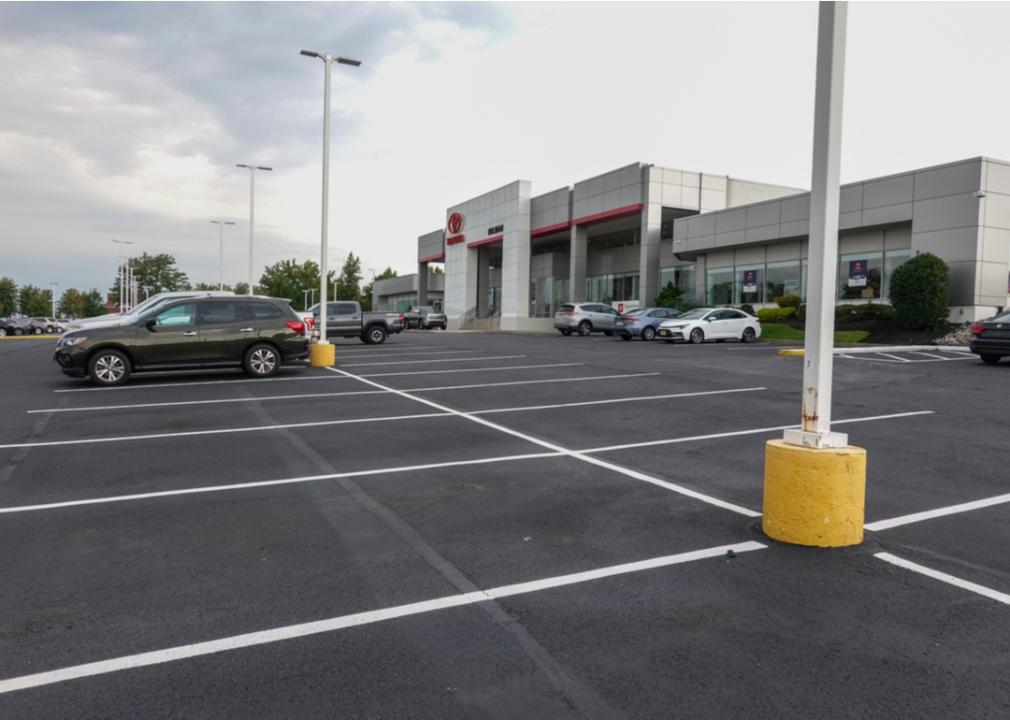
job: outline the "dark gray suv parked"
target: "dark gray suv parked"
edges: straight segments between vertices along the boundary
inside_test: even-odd
[[[268,298],[233,296],[208,298],[184,298],[164,304],[128,324],[105,327],[86,328],[63,335],[58,342],[54,360],[66,375],[77,377],[88,376],[94,384],[109,386],[124,384],[133,372],[226,367],[241,367],[252,377],[267,377],[277,372],[283,363],[302,360],[308,356],[308,341],[303,320],[291,309],[288,301]]]

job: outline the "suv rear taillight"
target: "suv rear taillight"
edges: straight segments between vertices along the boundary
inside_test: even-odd
[[[980,335],[986,328],[982,325],[974,322],[971,326],[971,333],[974,335]]]
[[[302,321],[285,321],[286,326],[298,334],[305,334],[306,323]]]

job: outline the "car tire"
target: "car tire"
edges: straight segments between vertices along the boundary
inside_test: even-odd
[[[49,334],[53,334],[55,330],[55,328],[51,326],[46,326],[46,333]]]
[[[675,342],[676,341],[669,339],[664,340],[664,342],[668,344],[674,344]]]
[[[443,325],[439,327],[442,331],[446,331],[447,327],[444,325]]]
[[[569,329],[559,329],[559,331],[563,336],[567,337],[571,335],[572,331]]]
[[[131,365],[128,357],[124,352],[110,348],[97,351],[90,357],[87,365],[88,375],[92,383],[104,387],[112,387],[124,384],[128,381],[131,371]]]
[[[630,341],[633,337],[629,334],[623,334],[620,336],[622,340],[626,341]]]
[[[15,336],[21,336],[24,334],[24,330],[21,328],[16,328],[14,331]]]
[[[649,326],[647,326],[642,329],[641,336],[642,341],[651,341],[655,338],[656,334],[655,329]]]
[[[366,344],[382,344],[386,341],[388,334],[386,330],[380,325],[374,325],[367,329],[365,335],[365,340]]]
[[[281,364],[281,357],[279,351],[274,346],[264,343],[259,343],[250,347],[244,355],[242,365],[247,375],[257,378],[264,378],[272,376],[279,371]]]
[[[752,328],[749,327],[744,329],[741,338],[741,342],[746,343],[753,343],[756,339],[756,331]]]
[[[614,333],[611,331],[603,331],[603,334],[608,337],[612,337]]]
[[[587,320],[583,320],[578,324],[577,329],[579,336],[590,336],[593,330],[591,322]]]
[[[1002,356],[993,354],[980,354],[980,358],[984,363],[993,365],[1000,362]]]
[[[40,327],[34,327],[32,331],[34,335],[39,335],[43,334],[43,329]]]
[[[3,337],[7,335],[7,331],[6,328],[0,328],[0,337]]]
[[[700,328],[694,328],[691,332],[689,336],[689,341],[693,344],[702,344],[705,340],[704,331]]]

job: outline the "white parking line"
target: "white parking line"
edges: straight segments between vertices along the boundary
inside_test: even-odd
[[[719,433],[656,440],[584,449],[575,452],[581,453],[597,453],[698,441],[767,433],[799,428],[801,424],[793,424]],[[935,414],[934,411],[915,411],[909,412],[849,419],[833,420],[831,424],[846,424]]]
[[[1010,503],[1010,493],[983,499],[935,509],[868,523],[863,526],[868,530],[879,531],[936,518],[985,508],[1002,504]]]
[[[904,569],[912,571],[959,588],[967,590],[1004,604],[1010,605],[1010,595],[995,590],[907,560],[886,552],[874,553],[874,557]]]
[[[899,362],[912,362],[911,360],[885,352],[880,352],[876,354],[889,358]]]
[[[20,506],[0,507],[0,514],[9,514],[42,511],[75,507],[137,501],[168,497],[221,492],[315,482],[337,479],[414,472],[463,466],[490,464],[557,457],[563,456],[560,452],[541,452],[484,458],[381,468],[259,481],[210,486],[205,486],[92,498]]]
[[[580,362],[556,363],[510,366],[474,368],[460,368],[436,370],[428,370],[393,372],[352,375],[348,374],[348,377],[363,378],[390,377],[394,376],[440,374],[480,372],[493,372],[511,370],[580,366],[585,364]],[[325,368],[330,371],[335,368]]]
[[[351,424],[360,424],[430,418],[449,417],[451,413],[427,413],[421,414],[357,418],[293,423],[188,431],[91,438],[67,440],[31,442],[24,443],[0,444],[0,449],[9,449],[29,447],[45,447],[92,444],[201,436],[211,435],[269,431]]]
[[[283,395],[180,401],[92,406],[27,410],[26,414],[64,413],[153,408],[166,407],[288,400],[315,399],[363,395],[386,394],[385,390],[352,391],[317,393],[302,393]],[[633,378],[659,375],[659,372],[650,372],[549,379],[524,380],[489,383],[428,387],[404,389],[404,392],[428,392],[548,383],[588,381]]]
[[[730,511],[750,517],[757,517],[761,514],[749,509],[654,477],[607,461],[577,452],[476,416],[472,414],[456,410],[424,398],[409,394],[397,389],[382,385],[363,376],[357,376],[337,368],[326,368],[332,372],[355,378],[364,383],[390,392],[444,412],[448,412],[471,421],[550,450],[562,452],[569,456],[590,464],[608,469],[628,477],[659,486],[672,491]]]
[[[614,446],[591,448],[574,451],[547,443],[536,443],[548,447],[549,452],[503,456],[477,460],[451,461],[427,464],[378,468],[342,473],[246,482],[224,485],[204,486],[117,496],[99,497],[24,506],[0,507],[0,514],[43,510],[184,495],[274,486],[349,477],[370,476],[463,465],[506,462],[526,459],[574,456],[598,465],[602,462],[588,456],[593,453],[612,451]],[[636,479],[729,509],[749,517],[758,517],[761,513],[734,505],[644,474],[623,468],[624,473]],[[726,433],[667,439],[618,447],[631,447],[701,441],[726,437]],[[761,434],[797,426],[779,426],[740,431],[728,435]],[[449,417],[467,414],[447,412],[405,416],[401,419],[432,417]],[[845,420],[836,422],[858,422],[906,416],[902,414],[897,416],[882,416]],[[260,426],[252,429],[272,429],[279,426]],[[477,418],[470,418],[482,424],[495,425]],[[147,435],[135,439],[147,439],[154,436]],[[371,421],[379,421],[391,418],[375,418]],[[602,464],[608,467],[620,467],[607,463]]]
[[[12,692],[84,678],[283,641],[377,623],[405,617],[563,587],[685,563],[763,549],[768,546],[752,541],[669,555],[585,571],[496,587],[490,589],[441,597],[429,600],[270,629],[153,651],[124,656],[16,677],[0,681],[0,694]]]
[[[483,351],[475,350],[417,350],[405,352],[347,352],[337,347],[336,358],[347,357],[353,357],[354,359],[376,357],[403,357],[415,355],[419,355],[430,356],[444,354],[473,354]]]
[[[447,358],[416,360],[380,362],[353,363],[341,365],[338,364],[339,367],[354,367],[373,366],[396,365],[407,365],[431,363],[464,362],[478,362],[507,359],[515,359],[527,357],[526,355],[502,355],[500,356],[489,356],[458,358]]]
[[[243,383],[257,383],[348,379],[343,376],[328,374],[321,374],[308,376],[272,378],[194,381],[148,384],[131,384],[110,388],[100,387],[74,388],[54,390],[53,393],[98,392],[170,388],[185,386]],[[402,375],[494,371],[556,367],[581,366],[585,363],[553,363],[547,364],[494,367],[490,368],[454,369],[431,371],[400,372],[363,375],[363,377],[381,377]]]
[[[470,414],[476,415],[506,413],[587,406],[635,402],[642,402],[672,399],[718,395],[762,391],[768,389],[764,387],[755,387],[751,388],[744,388],[657,395],[642,396],[600,400],[528,406],[467,411]]]

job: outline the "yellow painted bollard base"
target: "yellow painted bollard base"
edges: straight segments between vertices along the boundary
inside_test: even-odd
[[[327,343],[328,344],[312,343],[309,348],[309,358],[311,367],[332,367],[335,363],[335,345]]]
[[[856,447],[817,449],[789,445],[779,439],[766,444],[762,529],[770,538],[793,544],[821,547],[840,547],[860,544],[863,538],[866,473],[866,450]]]

